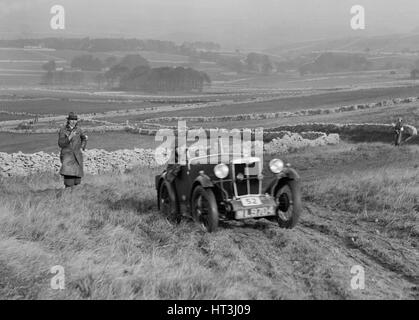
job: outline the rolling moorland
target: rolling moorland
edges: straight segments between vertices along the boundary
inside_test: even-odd
[[[157,212],[154,178],[163,168],[134,167],[123,173],[106,173],[86,176],[81,186],[70,191],[63,191],[61,177],[48,173],[19,177],[0,178],[0,298],[7,299],[344,299],[419,299],[419,184],[419,137],[398,148],[391,145],[392,132],[374,132],[370,129],[355,136],[342,134],[340,144],[291,150],[283,154],[264,156],[265,162],[275,155],[291,163],[301,175],[304,207],[300,223],[293,230],[283,230],[266,219],[224,223],[215,234],[202,233],[192,221],[184,220],[179,224],[171,223]],[[332,127],[336,124],[354,124],[359,127],[371,123],[385,129],[401,115],[408,124],[419,127],[419,88],[417,80],[409,79],[410,70],[402,66],[393,73],[388,69],[301,75],[292,72],[267,75],[247,74],[231,74],[220,66],[204,64],[207,72],[215,77],[211,86],[200,93],[156,94],[97,89],[93,83],[84,87],[40,86],[41,65],[53,57],[64,66],[81,51],[61,50],[51,51],[23,50],[11,51],[0,49],[0,123],[0,152],[15,153],[58,152],[56,129],[65,123],[64,117],[71,110],[81,115],[83,128],[94,130],[89,135],[88,149],[114,150],[157,147],[154,136],[138,134],[138,127],[152,130],[177,124],[173,117],[206,117],[211,120],[187,122],[188,126],[210,128],[273,128],[321,122]],[[175,65],[187,62],[187,55],[140,52],[155,66]],[[59,264],[65,268],[66,290],[52,290],[50,268]],[[353,290],[350,286],[354,264],[365,267],[365,290]],[[285,117],[227,120],[210,118],[251,114],[257,116],[280,112],[296,113]],[[391,59],[413,61],[418,57],[413,53],[393,53]],[[344,44],[315,43],[309,50],[320,51],[335,45],[337,50]],[[295,55],[294,47],[271,49],[271,54]],[[357,51],[368,45],[359,40],[348,46],[348,50]],[[370,55],[383,56],[384,49],[372,46]],[[127,52],[111,53],[121,58]],[[109,54],[101,52],[97,55],[104,58]]]

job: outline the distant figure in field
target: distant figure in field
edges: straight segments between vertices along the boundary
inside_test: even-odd
[[[64,184],[66,188],[75,186],[81,184],[81,179],[84,175],[83,166],[83,155],[81,150],[85,150],[87,142],[87,136],[82,131],[78,125],[78,117],[71,111],[68,116],[66,125],[61,128],[59,132],[58,144],[61,149],[60,160],[62,165],[61,168],[60,173],[64,178]]]
[[[394,126],[395,142],[394,140],[395,146],[399,146],[400,145],[402,141],[403,127],[403,119],[399,117],[395,124],[393,124]]]
[[[404,125],[403,123],[403,119],[399,117],[397,121],[394,125],[395,139],[395,144],[396,146],[400,146],[401,144],[406,142],[417,136],[417,130],[414,126],[408,125]],[[404,135],[408,136],[403,140],[403,135]]]

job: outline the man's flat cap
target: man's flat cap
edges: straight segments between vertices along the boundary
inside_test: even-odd
[[[67,120],[78,120],[78,116],[73,112],[70,112],[67,118]]]

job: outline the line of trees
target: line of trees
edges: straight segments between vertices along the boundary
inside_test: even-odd
[[[109,88],[117,87],[121,90],[157,92],[174,92],[179,91],[183,92],[196,91],[201,92],[206,84],[211,84],[211,79],[207,74],[196,70],[192,68],[176,67],[169,67],[151,68],[149,62],[139,54],[132,54],[124,57],[120,62],[109,69],[103,76],[106,81]],[[104,79],[99,77],[98,82]]]
[[[119,65],[109,71],[116,71],[120,80],[119,87],[122,90],[156,92],[189,92],[193,91],[202,92],[205,85],[211,83],[211,79],[206,73],[195,70],[191,68],[177,67],[169,67],[151,68],[148,66],[138,66],[131,70],[125,67]],[[109,74],[108,72],[106,76],[108,78]]]
[[[192,68],[178,67],[171,67],[151,68],[149,63],[145,58],[138,54],[129,54],[124,57],[118,62],[117,58],[106,62],[114,64],[104,73],[102,68],[104,64],[101,60],[90,55],[83,55],[74,58],[71,64],[72,68],[97,72],[93,79],[97,83],[99,88],[105,86],[122,90],[156,92],[185,92],[196,91],[201,92],[206,84],[211,84],[211,79],[206,73],[198,71]],[[64,70],[64,68],[58,68],[55,61],[51,60],[43,65],[43,69],[47,72],[43,76],[42,83],[50,85],[58,84],[65,85],[80,85],[84,79],[84,73],[79,70]]]

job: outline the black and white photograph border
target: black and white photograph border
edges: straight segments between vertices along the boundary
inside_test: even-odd
[[[319,0],[118,0],[0,0],[0,300],[146,300],[165,301],[158,311],[165,317],[256,317],[262,308],[254,300],[419,300],[419,84],[419,3],[415,0]]]

